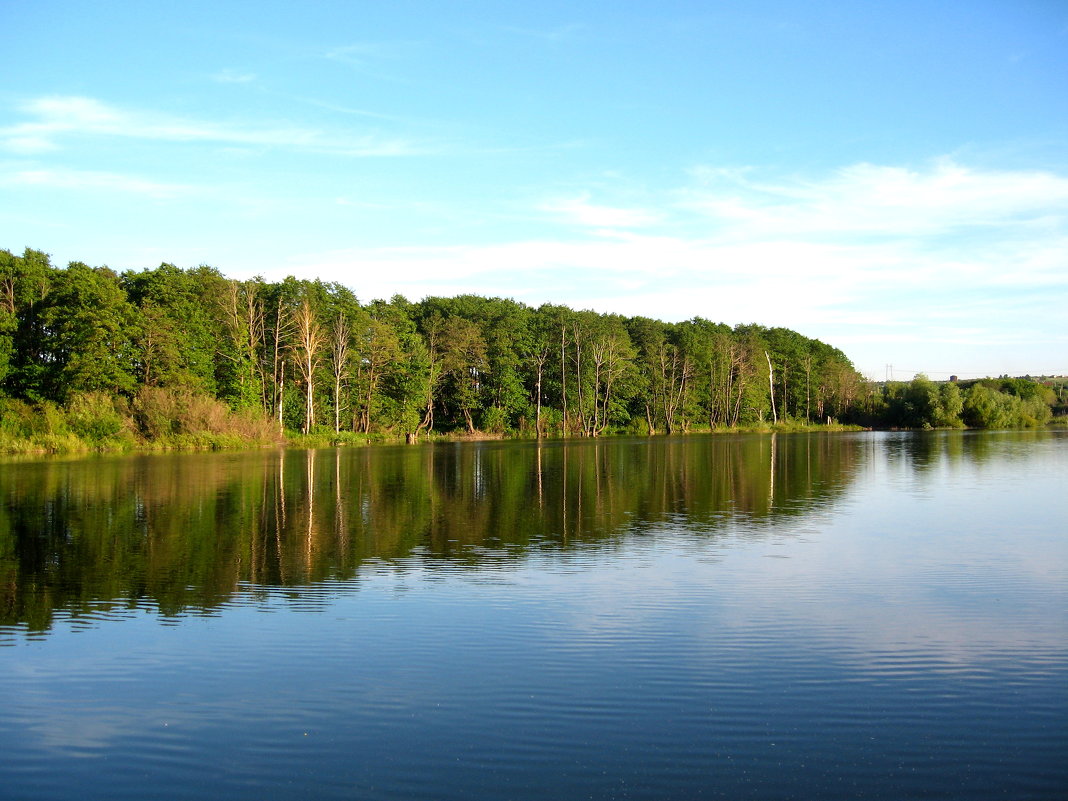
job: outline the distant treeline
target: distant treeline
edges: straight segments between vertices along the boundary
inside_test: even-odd
[[[584,311],[548,304],[533,308],[512,300],[477,296],[359,301],[351,288],[315,280],[230,280],[208,266],[185,270],[166,263],[152,270],[121,272],[72,261],[65,269],[52,266],[48,254],[26,248],[21,257],[0,249],[0,448],[31,439],[47,449],[61,449],[63,437],[90,443],[216,444],[279,437],[284,432],[416,439],[432,431],[498,435],[599,435],[610,432],[670,433],[756,425],[837,421],[877,425],[1014,425],[1043,419],[1028,393],[995,385],[961,392],[924,382],[881,388],[864,381],[841,350],[788,329],[746,324],[732,328],[700,318],[678,323]]]
[[[1023,378],[989,378],[958,382],[936,383],[919,374],[911,382],[890,383],[884,386],[872,411],[877,425],[910,428],[1013,428],[1042,426],[1051,421],[1054,410],[1064,415],[1068,390],[1065,379],[1040,381]]]

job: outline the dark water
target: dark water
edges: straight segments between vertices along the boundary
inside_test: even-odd
[[[1040,432],[721,437],[536,444],[493,443],[338,451],[162,456],[0,464],[0,797],[7,799],[348,799],[1068,799],[1068,435]]]

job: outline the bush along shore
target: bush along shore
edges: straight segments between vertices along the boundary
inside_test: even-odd
[[[412,441],[400,433],[379,431],[368,433],[333,430],[323,425],[308,433],[280,428],[278,421],[249,410],[234,410],[218,400],[183,389],[144,388],[133,400],[94,391],[73,396],[63,407],[47,401],[36,404],[16,399],[0,398],[0,454],[27,455],[110,453],[145,451],[236,450],[269,447],[313,448],[403,443]],[[1068,417],[1050,418],[1049,407],[989,387],[1005,379],[986,379],[979,391],[964,391],[976,408],[960,407],[963,415],[987,414],[992,425],[970,426],[981,428],[1037,427],[1045,423],[1063,427]],[[820,423],[796,419],[782,419],[728,427],[691,426],[681,433],[786,433],[860,431],[867,427],[831,420]],[[421,441],[470,441],[536,437],[536,432],[490,432],[457,428],[449,431],[429,431]],[[650,433],[645,422],[634,418],[628,426],[609,429],[607,435],[642,436]],[[941,418],[932,418],[937,425],[882,427],[898,429],[966,428],[959,417],[946,420],[944,410]],[[899,397],[927,381],[922,377],[894,389]],[[557,430],[549,436],[561,436]]]
[[[67,404],[61,406],[49,401],[34,404],[18,399],[0,399],[0,452],[11,454],[28,453],[79,453],[111,451],[232,449],[281,444],[285,441],[275,422],[254,413],[235,411],[219,400],[180,389],[143,388],[132,400],[98,391],[73,395]]]
[[[724,430],[803,430],[815,425],[910,428],[1039,426],[1065,410],[1064,380],[995,379],[938,383],[919,375],[911,382],[878,384],[864,380],[841,350],[789,329],[751,324],[731,327],[699,317],[678,323],[576,310],[552,303],[533,308],[513,300],[473,295],[362,301],[345,285],[287,278],[276,282],[228,279],[211,267],[181,269],[173,265],[122,273],[77,262],[58,268],[40,251],[26,249],[20,256],[0,249],[0,452],[38,452],[249,447],[253,445],[412,442],[435,438],[594,437],[615,433],[664,434]]]
[[[380,432],[368,434],[349,431],[334,431],[324,426],[310,433],[280,430],[277,420],[253,413],[232,410],[216,399],[182,390],[145,388],[132,400],[96,392],[75,395],[65,407],[47,401],[35,404],[16,399],[0,399],[0,454],[18,455],[75,454],[187,450],[228,450],[283,446],[302,447],[330,447],[405,443],[404,436]],[[780,432],[815,430],[859,430],[859,426],[782,421],[761,426],[738,427],[721,431]],[[505,439],[504,434],[464,430],[429,433],[424,441],[465,441]],[[642,426],[608,432],[614,434],[647,434]]]

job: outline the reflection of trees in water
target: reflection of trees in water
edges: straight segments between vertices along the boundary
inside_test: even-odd
[[[47,630],[55,609],[88,616],[142,606],[157,607],[165,614],[216,607],[237,593],[272,587],[302,588],[333,579],[353,579],[369,560],[397,560],[417,555],[430,565],[442,560],[456,566],[517,559],[532,549],[616,547],[622,534],[667,528],[713,537],[729,524],[769,522],[803,514],[832,500],[850,480],[866,450],[860,437],[797,434],[793,436],[721,436],[530,443],[463,443],[418,447],[163,456],[5,465],[0,480],[0,624]]]
[[[1047,430],[1029,430],[971,431],[949,430],[918,432],[901,432],[878,435],[887,460],[891,464],[901,464],[918,476],[949,466],[965,464],[980,466],[996,458],[998,462],[1033,459],[1035,445],[1051,442],[1063,436],[1062,432]]]

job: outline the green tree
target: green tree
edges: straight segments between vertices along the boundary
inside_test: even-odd
[[[136,310],[128,301],[116,274],[106,268],[91,268],[81,262],[72,262],[67,269],[57,273],[41,314],[45,335],[46,387],[50,398],[63,402],[72,393],[100,390],[116,394],[131,394],[136,386],[134,341],[138,331]]]
[[[526,373],[529,393],[534,410],[535,434],[539,439],[545,435],[545,427],[543,423],[543,408],[545,403],[549,369],[556,347],[556,316],[551,307],[543,306],[532,312],[528,325],[529,335],[523,344],[523,355],[527,368]]]
[[[474,413],[478,405],[480,384],[487,366],[487,346],[477,325],[462,317],[451,317],[444,321],[441,332],[442,344],[442,373],[449,391],[448,396],[451,403],[459,413],[468,432],[475,432]]]
[[[956,382],[947,382],[942,384],[939,391],[940,413],[935,424],[942,427],[949,427],[958,428],[964,425],[961,417],[963,410],[963,397]]]
[[[266,312],[264,302],[264,282],[259,278],[249,281],[227,280],[218,299],[218,307],[224,334],[218,348],[220,363],[218,370],[220,386],[228,388],[227,394],[236,408],[255,409],[269,415],[272,406],[268,386],[268,378]]]
[[[187,387],[197,392],[213,395],[217,394],[217,357],[226,338],[221,320],[220,299],[227,295],[227,283],[217,271],[207,267],[187,271],[166,262],[153,270],[123,273],[122,284],[130,301],[138,307],[140,320],[138,335],[135,340],[139,350],[139,379],[147,386]]]
[[[10,371],[15,353],[15,343],[18,326],[18,305],[16,301],[16,285],[20,272],[20,259],[7,250],[0,250],[0,386],[3,386]]]
[[[4,304],[15,317],[11,343],[12,350],[8,361],[6,383],[10,394],[33,401],[45,400],[48,396],[47,384],[49,369],[46,350],[47,333],[41,316],[53,281],[58,271],[51,266],[48,254],[27,247],[21,256],[5,260],[4,270],[0,278]],[[8,329],[12,322],[8,319]]]
[[[377,299],[367,309],[372,318],[382,323],[396,336],[399,349],[398,358],[390,364],[383,378],[381,401],[381,419],[385,428],[402,431],[409,442],[414,442],[421,425],[430,383],[430,362],[426,344],[417,329],[413,316],[413,305],[400,295],[395,295],[388,304]]]
[[[365,433],[370,432],[385,404],[385,391],[390,374],[403,359],[401,343],[397,333],[390,323],[365,311],[359,315],[355,331],[355,350],[357,363],[356,382],[357,406],[356,428]]]

